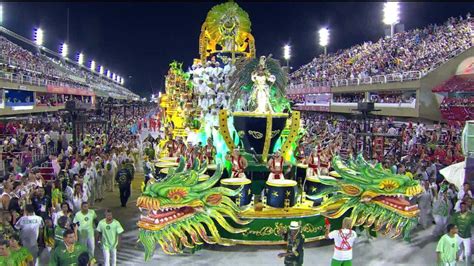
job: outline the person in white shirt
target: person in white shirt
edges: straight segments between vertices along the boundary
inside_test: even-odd
[[[465,194],[467,193],[469,196],[469,197],[473,198],[472,193],[470,190],[470,184],[468,183],[464,183],[463,186],[463,188],[459,191],[457,195],[457,199],[459,200],[463,199]]]
[[[40,230],[44,225],[43,220],[40,216],[35,215],[33,205],[26,205],[26,212],[24,216],[20,217],[20,219],[16,222],[15,227],[18,230],[20,230],[20,238],[23,246],[28,249],[34,258],[34,262],[38,256],[39,249],[38,246],[38,238]]]
[[[342,228],[338,230],[334,230],[330,232],[330,226],[329,222],[326,226],[325,238],[329,239],[333,239],[335,243],[334,249],[334,253],[331,264],[333,266],[337,266],[352,265],[352,250],[354,242],[357,237],[356,232],[352,230],[352,219],[349,217],[344,217],[342,224]]]

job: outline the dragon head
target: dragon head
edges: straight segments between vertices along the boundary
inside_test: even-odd
[[[214,175],[204,182],[199,182],[199,177],[205,172],[207,164],[200,165],[196,162],[193,169],[184,171],[185,161],[181,158],[179,165],[176,169],[171,169],[167,175],[162,181],[148,183],[144,189],[142,194],[137,200],[137,206],[141,212],[140,219],[137,224],[140,230],[139,239],[145,249],[145,261],[151,257],[157,244],[159,244],[164,252],[168,254],[181,253],[184,247],[192,248],[196,245],[200,245],[204,242],[212,244],[214,243],[225,244],[221,238],[216,227],[215,220],[224,229],[233,233],[238,233],[246,231],[246,229],[237,229],[231,226],[223,216],[228,216],[234,223],[245,225],[250,221],[240,220],[237,215],[240,209],[229,197],[237,195],[241,190],[232,190],[222,187],[213,187],[219,180],[223,171],[222,166],[218,165]]]
[[[369,227],[373,225],[375,230],[379,231],[383,228],[382,234],[387,234],[394,229],[393,238],[400,236],[404,231],[412,227],[416,224],[419,211],[418,206],[410,204],[406,197],[410,197],[416,196],[422,192],[422,188],[419,182],[405,175],[394,174],[389,170],[384,168],[379,164],[373,166],[366,162],[360,154],[355,160],[350,160],[346,163],[341,160],[339,156],[333,157],[333,166],[336,171],[342,177],[339,179],[335,179],[320,177],[320,183],[330,186],[317,194],[308,197],[312,199],[316,199],[333,194],[318,207],[325,216],[332,218],[337,218],[341,216],[350,209],[352,209],[351,217],[354,225],[358,226],[362,225]]]

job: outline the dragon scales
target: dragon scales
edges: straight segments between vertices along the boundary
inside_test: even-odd
[[[224,216],[228,217],[237,224],[245,225],[251,222],[239,219],[237,215],[240,209],[229,197],[237,195],[241,190],[232,190],[222,187],[213,187],[220,179],[223,169],[219,164],[214,175],[206,181],[199,182],[199,178],[206,170],[206,163],[199,167],[199,163],[195,163],[193,169],[184,171],[185,161],[181,158],[179,165],[176,169],[171,169],[166,177],[161,181],[148,183],[142,194],[137,200],[137,206],[142,214],[138,223],[139,231],[139,240],[145,248],[145,260],[150,260],[158,243],[166,254],[173,254],[182,253],[184,247],[191,248],[204,243],[226,245],[227,243],[221,238],[215,223],[220,225],[223,229],[233,233],[246,232],[246,228],[235,228],[228,223]]]
[[[375,231],[381,231],[383,235],[394,231],[392,238],[396,238],[403,233],[408,233],[416,224],[419,210],[417,205],[412,205],[405,198],[419,195],[423,191],[419,182],[405,175],[393,174],[390,170],[382,168],[381,164],[372,165],[365,161],[361,154],[354,160],[350,160],[346,163],[338,156],[333,157],[333,168],[341,175],[341,179],[332,179],[320,177],[320,182],[330,187],[308,198],[316,199],[328,196],[318,208],[324,216],[331,218],[336,218],[340,217],[352,208],[351,217],[355,226],[373,227]]]

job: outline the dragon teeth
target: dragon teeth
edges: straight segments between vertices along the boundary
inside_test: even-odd
[[[163,219],[166,221],[168,221],[168,218],[166,217]]]
[[[157,224],[159,223],[159,219],[155,219],[154,221],[156,225]]]

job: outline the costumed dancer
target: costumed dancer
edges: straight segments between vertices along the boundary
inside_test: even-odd
[[[320,159],[320,151],[319,146],[316,146],[308,157],[307,159],[308,167],[306,173],[306,177],[317,176],[319,176],[321,160]]]
[[[321,175],[328,175],[330,167],[330,162],[331,158],[329,154],[328,150],[323,150],[323,151],[320,156],[320,160],[319,164],[320,166],[319,171]]]
[[[207,139],[207,144],[204,151],[205,153],[205,157],[208,163],[209,164],[213,162],[214,161],[215,153],[216,155],[216,150],[212,143],[212,139],[210,138]]]
[[[145,186],[149,180],[153,177],[154,170],[154,166],[153,165],[150,161],[148,156],[145,155],[143,158],[144,162],[143,166],[144,168],[144,175],[145,181],[144,179]]]
[[[295,157],[299,163],[305,163],[305,152],[304,148],[303,141],[300,141],[296,149]]]
[[[168,151],[168,156],[171,157],[176,157],[176,156],[178,149],[178,144],[176,140],[172,138],[172,134],[168,135],[168,141],[166,143],[166,147]]]
[[[287,243],[287,248],[285,253],[278,254],[279,259],[284,257],[284,266],[299,266],[303,265],[304,253],[304,237],[301,233],[301,227],[300,223],[296,221],[292,221],[289,226],[289,230],[280,231],[280,234]]]
[[[230,178],[246,178],[246,176],[244,172],[248,165],[248,163],[246,159],[241,155],[238,148],[234,148],[232,154],[230,154],[226,155],[226,160],[230,161],[232,165],[232,177]]]
[[[285,179],[283,173],[283,169],[285,161],[283,157],[281,155],[280,151],[276,151],[273,155],[271,159],[268,161],[267,166],[269,168],[270,172],[268,179],[268,181],[272,180]]]
[[[193,143],[188,142],[188,145],[186,151],[186,169],[190,169],[193,167],[194,161],[196,158],[195,154],[196,152],[195,147],[191,144]]]
[[[424,189],[423,193],[419,196],[418,201],[418,206],[420,211],[419,218],[419,222],[423,228],[424,229],[425,229],[430,225],[431,225],[433,220],[432,211],[432,207],[433,195],[431,190],[429,181],[423,181],[423,185]]]
[[[352,230],[352,219],[349,217],[345,217],[342,224],[342,228],[338,230],[334,230],[330,232],[330,224],[328,221],[326,224],[326,228],[325,235],[326,239],[333,239],[335,243],[334,248],[334,254],[331,262],[331,266],[348,266],[352,265],[352,249],[354,242],[357,237],[356,232]]]

